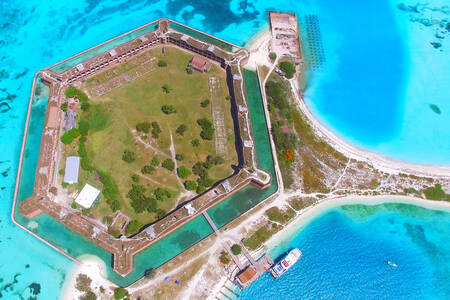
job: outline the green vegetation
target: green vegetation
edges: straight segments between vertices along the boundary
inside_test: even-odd
[[[116,288],[114,291],[114,298],[115,300],[119,300],[124,298],[129,295],[128,294],[127,290],[123,288]]]
[[[158,66],[161,67],[166,67],[168,65],[167,62],[168,61],[163,60],[159,60],[158,62]]]
[[[65,102],[61,104],[60,108],[63,112],[67,112],[68,107],[68,103],[66,102]]]
[[[165,114],[167,115],[176,113],[176,110],[174,106],[170,104],[166,104],[166,105],[161,106],[161,111]]]
[[[241,246],[237,244],[235,244],[231,247],[232,253],[235,255],[237,255],[241,254],[242,250]]]
[[[178,161],[183,161],[184,159],[184,155],[182,154],[178,154],[178,152],[175,156],[175,159]]]
[[[145,166],[141,169],[141,172],[144,174],[153,174],[155,172],[155,168],[151,165],[147,165]]]
[[[197,188],[196,192],[199,194],[201,194],[205,192],[206,190],[207,189],[203,186],[199,185]]]
[[[72,128],[72,129],[65,132],[61,137],[61,139],[62,143],[67,144],[69,144],[73,142],[76,138],[80,136],[80,132],[79,129],[75,128]]]
[[[171,92],[172,90],[172,89],[168,84],[164,84],[162,87],[163,92],[167,94]]]
[[[138,123],[136,126],[136,130],[140,132],[149,133],[151,125],[149,122],[141,122],[143,123]]]
[[[267,210],[266,209],[266,214],[271,221],[273,221],[284,224],[286,223],[295,216],[295,211],[290,208],[285,209],[287,210],[282,211],[277,207],[273,207]]]
[[[424,190],[423,191],[427,199],[434,200],[445,200],[450,201],[450,194],[446,194],[444,190],[442,189],[442,185],[440,184],[435,184],[434,187],[429,187]]]
[[[181,179],[185,179],[188,178],[191,174],[192,173],[187,167],[183,166],[182,166],[177,169],[177,173],[178,177],[183,178]]]
[[[136,154],[133,152],[129,150],[125,150],[122,156],[122,160],[128,163],[130,163],[136,160]]]
[[[200,142],[199,139],[196,138],[192,140],[191,143],[193,147],[198,147],[200,146]]]
[[[159,136],[162,131],[158,123],[154,121],[154,122],[151,123],[152,129],[152,136],[155,138],[159,138]]]
[[[275,229],[268,229],[267,226],[264,226],[251,235],[244,243],[245,246],[251,250],[255,250],[258,248],[276,232]]]
[[[229,264],[231,261],[231,259],[230,259],[228,254],[224,252],[222,253],[221,254],[219,258],[220,262],[225,265]]]
[[[126,234],[127,236],[131,236],[139,232],[139,231],[142,227],[142,225],[139,221],[135,220],[132,220],[127,226],[126,230]]]
[[[271,52],[269,53],[269,57],[273,62],[275,60],[277,56],[275,52]]]
[[[175,164],[171,159],[167,159],[162,162],[162,167],[170,171],[173,171],[175,167]]]
[[[79,101],[81,104],[81,109],[86,112],[87,111],[89,110],[90,106],[89,99],[88,101],[88,96],[82,91],[73,87],[68,87],[65,92],[65,96],[68,98],[72,98],[76,97]]]
[[[176,133],[182,136],[183,136],[186,130],[187,130],[187,126],[185,124],[181,124],[183,125],[178,126],[176,130]]]
[[[285,74],[286,78],[290,79],[293,78],[294,75],[296,71],[295,69],[295,65],[293,63],[286,61],[284,61],[280,63],[279,67]]]
[[[197,184],[196,182],[191,180],[188,180],[184,182],[184,187],[185,185],[186,190],[196,190],[197,188]]]
[[[122,235],[121,234],[119,230],[115,228],[109,228],[108,233],[112,235],[113,237],[118,238]]]
[[[79,131],[82,136],[87,136],[90,128],[90,125],[88,121],[84,119],[81,119],[79,123]]]
[[[208,99],[206,99],[200,103],[200,105],[202,108],[206,108],[210,103],[210,100]]]
[[[136,174],[133,174],[131,177],[132,181],[137,183],[138,182],[140,181],[140,176]]]
[[[209,120],[205,118],[203,118],[197,120],[197,124],[201,127],[202,131],[200,133],[201,138],[205,140],[212,140],[214,135],[214,127],[213,123]]]
[[[77,290],[84,292],[90,291],[90,285],[92,281],[87,275],[83,274],[79,274],[76,279],[76,286],[75,286]]]

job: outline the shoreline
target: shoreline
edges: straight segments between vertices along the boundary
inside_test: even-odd
[[[330,198],[326,198],[320,201],[316,204],[312,206],[299,211],[297,216],[281,230],[264,243],[268,252],[273,252],[278,247],[297,235],[307,226],[313,221],[327,212],[333,209],[346,205],[361,205],[372,206],[389,203],[393,203],[417,206],[430,210],[436,210],[448,212],[450,213],[450,202],[442,201],[427,200],[419,198],[404,196],[385,196],[353,196],[346,196]]]
[[[98,295],[99,295],[101,285],[105,290],[105,295],[112,295],[113,291],[112,291],[111,287],[115,287],[114,283],[110,282],[107,278],[106,271],[106,266],[105,262],[98,257],[94,255],[82,255],[76,259],[80,262],[74,266],[69,275],[61,290],[60,299],[69,300],[78,299],[83,293],[76,289],[76,279],[79,274],[84,274],[92,279],[91,287],[92,291]]]

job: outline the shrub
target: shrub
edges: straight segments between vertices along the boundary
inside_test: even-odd
[[[205,108],[210,104],[210,100],[208,99],[206,99],[200,103],[200,106],[204,108]]]
[[[63,112],[67,112],[68,107],[68,103],[66,102],[65,102],[61,104],[60,108]]]
[[[57,188],[53,186],[49,189],[49,192],[53,194],[53,195],[57,195]]]
[[[76,289],[80,291],[85,292],[90,291],[90,287],[92,280],[87,275],[83,274],[79,274],[76,279]]]
[[[150,128],[151,124],[148,122],[141,122],[136,125],[136,130],[140,132],[149,133]]]
[[[141,170],[141,172],[144,174],[152,174],[155,170],[155,168],[154,167],[150,165],[148,165],[144,166]]]
[[[167,159],[163,161],[162,166],[163,167],[170,171],[173,171],[175,167],[175,163],[170,159]]]
[[[435,186],[433,187],[429,187],[427,188],[423,191],[427,199],[434,200],[444,200],[450,197],[448,197],[443,189],[441,184],[435,184]]]
[[[189,177],[190,174],[191,176],[191,172],[187,167],[183,166],[177,169],[177,173],[178,177],[179,177],[183,179],[185,179]]]
[[[191,143],[193,147],[198,147],[200,145],[200,141],[196,138],[192,140]]]
[[[183,136],[185,131],[187,130],[187,126],[185,124],[181,124],[183,125],[178,126],[176,130],[176,133],[182,136]]]
[[[188,74],[192,74],[193,72],[193,70],[189,67],[186,68],[186,73]]]
[[[205,118],[203,118],[197,120],[197,124],[202,128],[200,135],[204,140],[212,140],[214,133],[214,127],[213,123],[209,120]]]
[[[153,193],[155,196],[156,200],[161,201],[161,202],[166,200],[172,197],[172,193],[168,190],[163,188],[156,188],[153,192]]]
[[[136,157],[136,154],[134,152],[127,150],[125,150],[122,156],[122,160],[128,163],[130,163],[134,161],[135,161]]]
[[[136,174],[133,174],[131,177],[132,181],[137,183],[138,181],[139,183],[140,177],[140,176]]]
[[[160,160],[158,156],[156,155],[152,158],[151,165],[155,167],[158,166],[159,166],[160,162]]]
[[[89,128],[90,130],[90,125],[88,121],[84,119],[83,119],[81,120],[80,120],[78,128],[79,128],[79,131],[82,136],[87,136],[88,134]]]
[[[69,184],[65,182],[62,182],[61,186],[64,188],[67,188]]]
[[[166,212],[162,209],[158,208],[157,210],[156,208],[156,213],[158,220],[163,218],[166,214]]]
[[[235,255],[237,255],[241,254],[242,250],[241,246],[237,244],[235,244],[231,247],[232,253]]]
[[[142,226],[142,224],[136,220],[132,220],[127,226],[126,231],[126,235],[129,236],[136,234],[140,229]]]
[[[197,188],[196,192],[199,194],[201,194],[205,192],[206,190],[207,189],[203,186],[199,185]]]
[[[86,112],[87,111],[88,111],[90,107],[90,103],[88,102],[82,102],[81,105],[81,109]]]
[[[295,73],[295,65],[290,62],[286,61],[282,62],[281,62],[279,67],[285,74],[286,78],[290,79],[293,78],[293,77]]]
[[[104,216],[103,219],[103,223],[109,226],[110,225],[111,225],[113,220],[111,216]]]
[[[61,139],[62,143],[67,144],[68,144],[72,143],[74,139],[76,139],[79,135],[80,137],[80,132],[77,128],[73,128],[70,130],[65,132],[61,137]]]
[[[161,67],[166,67],[167,65],[167,61],[163,60],[159,60],[158,62],[158,66]]]
[[[76,202],[72,202],[71,207],[73,209],[77,209],[78,207]]]
[[[132,188],[128,191],[127,196],[131,201],[131,205],[135,211],[137,213],[141,213],[148,208],[149,201],[149,197],[145,196],[146,189],[141,185],[136,184],[132,184]]]
[[[229,264],[231,261],[229,257],[229,256],[225,253],[221,255],[219,259],[221,263],[223,263],[225,265]]]
[[[161,111],[165,114],[171,114],[176,113],[176,110],[174,106],[170,104],[166,104],[168,105],[164,105],[161,107]]]
[[[110,228],[108,231],[110,235],[111,235],[116,238],[119,238],[121,235],[120,231],[118,229],[114,228]]]
[[[155,138],[159,138],[159,136],[162,131],[158,123],[154,121],[154,122],[151,123],[152,129],[152,136]]]
[[[214,157],[210,155],[208,155],[206,159],[206,163],[209,164],[215,165],[219,165],[224,163],[224,159],[220,156],[214,156]]]
[[[167,94],[171,92],[172,88],[167,84],[164,84],[162,87],[163,92]]]
[[[177,161],[183,161],[184,159],[184,155],[182,154],[176,154],[175,157]]]
[[[191,180],[188,180],[184,182],[184,185],[187,190],[196,190],[197,188],[197,184],[196,182]]]
[[[128,295],[128,293],[126,289],[122,288],[116,288],[114,291],[114,298],[115,300],[119,300],[122,299]]]
[[[269,53],[269,57],[273,62],[275,60],[277,56],[275,52],[271,52]]]

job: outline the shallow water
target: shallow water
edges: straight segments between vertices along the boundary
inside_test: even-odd
[[[290,270],[277,280],[267,273],[241,294],[241,299],[358,299],[364,295],[364,299],[448,299],[450,295],[448,280],[450,273],[450,213],[430,210],[411,205],[397,204],[385,204],[374,206],[352,205],[330,210],[314,220],[302,230],[281,243],[277,248],[271,250],[271,254],[275,257],[288,250],[297,247],[303,252],[303,256]],[[388,260],[395,262],[399,267],[395,268],[387,264]]]
[[[376,3],[356,1],[345,5],[337,1],[260,1],[256,2],[226,1],[173,1],[159,1],[150,4],[146,1],[68,1],[46,2],[34,1],[0,1],[0,120],[0,279],[0,293],[13,299],[30,292],[29,285],[34,282],[41,283],[40,299],[57,299],[65,274],[74,266],[63,257],[14,226],[9,218],[22,135],[32,78],[36,71],[104,41],[162,16],[167,16],[241,45],[267,25],[266,11],[273,9],[293,9],[302,17],[306,12],[319,15],[326,58],[326,72],[315,74],[307,93],[307,102],[320,119],[347,139],[361,146],[404,160],[437,163],[450,163],[450,133],[448,90],[447,82],[449,77],[448,34],[441,40],[442,46],[439,50],[429,45],[437,40],[435,35],[439,28],[409,21],[422,17],[442,20],[447,13],[427,10],[422,14],[400,11],[395,6],[397,2],[376,1]],[[431,7],[439,7],[444,1],[429,1]],[[431,104],[438,105],[441,114],[430,109]]]

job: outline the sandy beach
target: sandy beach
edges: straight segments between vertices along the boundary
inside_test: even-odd
[[[274,247],[284,240],[289,238],[297,234],[312,221],[326,212],[332,209],[345,205],[354,205],[358,204],[369,205],[377,205],[387,203],[399,203],[420,206],[432,210],[440,210],[450,212],[450,203],[443,201],[435,201],[422,199],[413,197],[401,196],[345,196],[347,197],[327,198],[323,199],[317,204],[300,211],[293,221],[283,229],[269,239],[265,244],[270,249]]]
[[[78,258],[79,262],[74,268],[72,272],[68,278],[62,290],[61,299],[68,300],[78,299],[83,294],[76,289],[76,279],[79,274],[85,274],[92,279],[91,289],[97,296],[101,295],[100,291],[100,287],[103,287],[105,290],[105,295],[113,295],[113,289],[115,285],[106,279],[106,266],[103,260],[93,255],[83,255]]]

